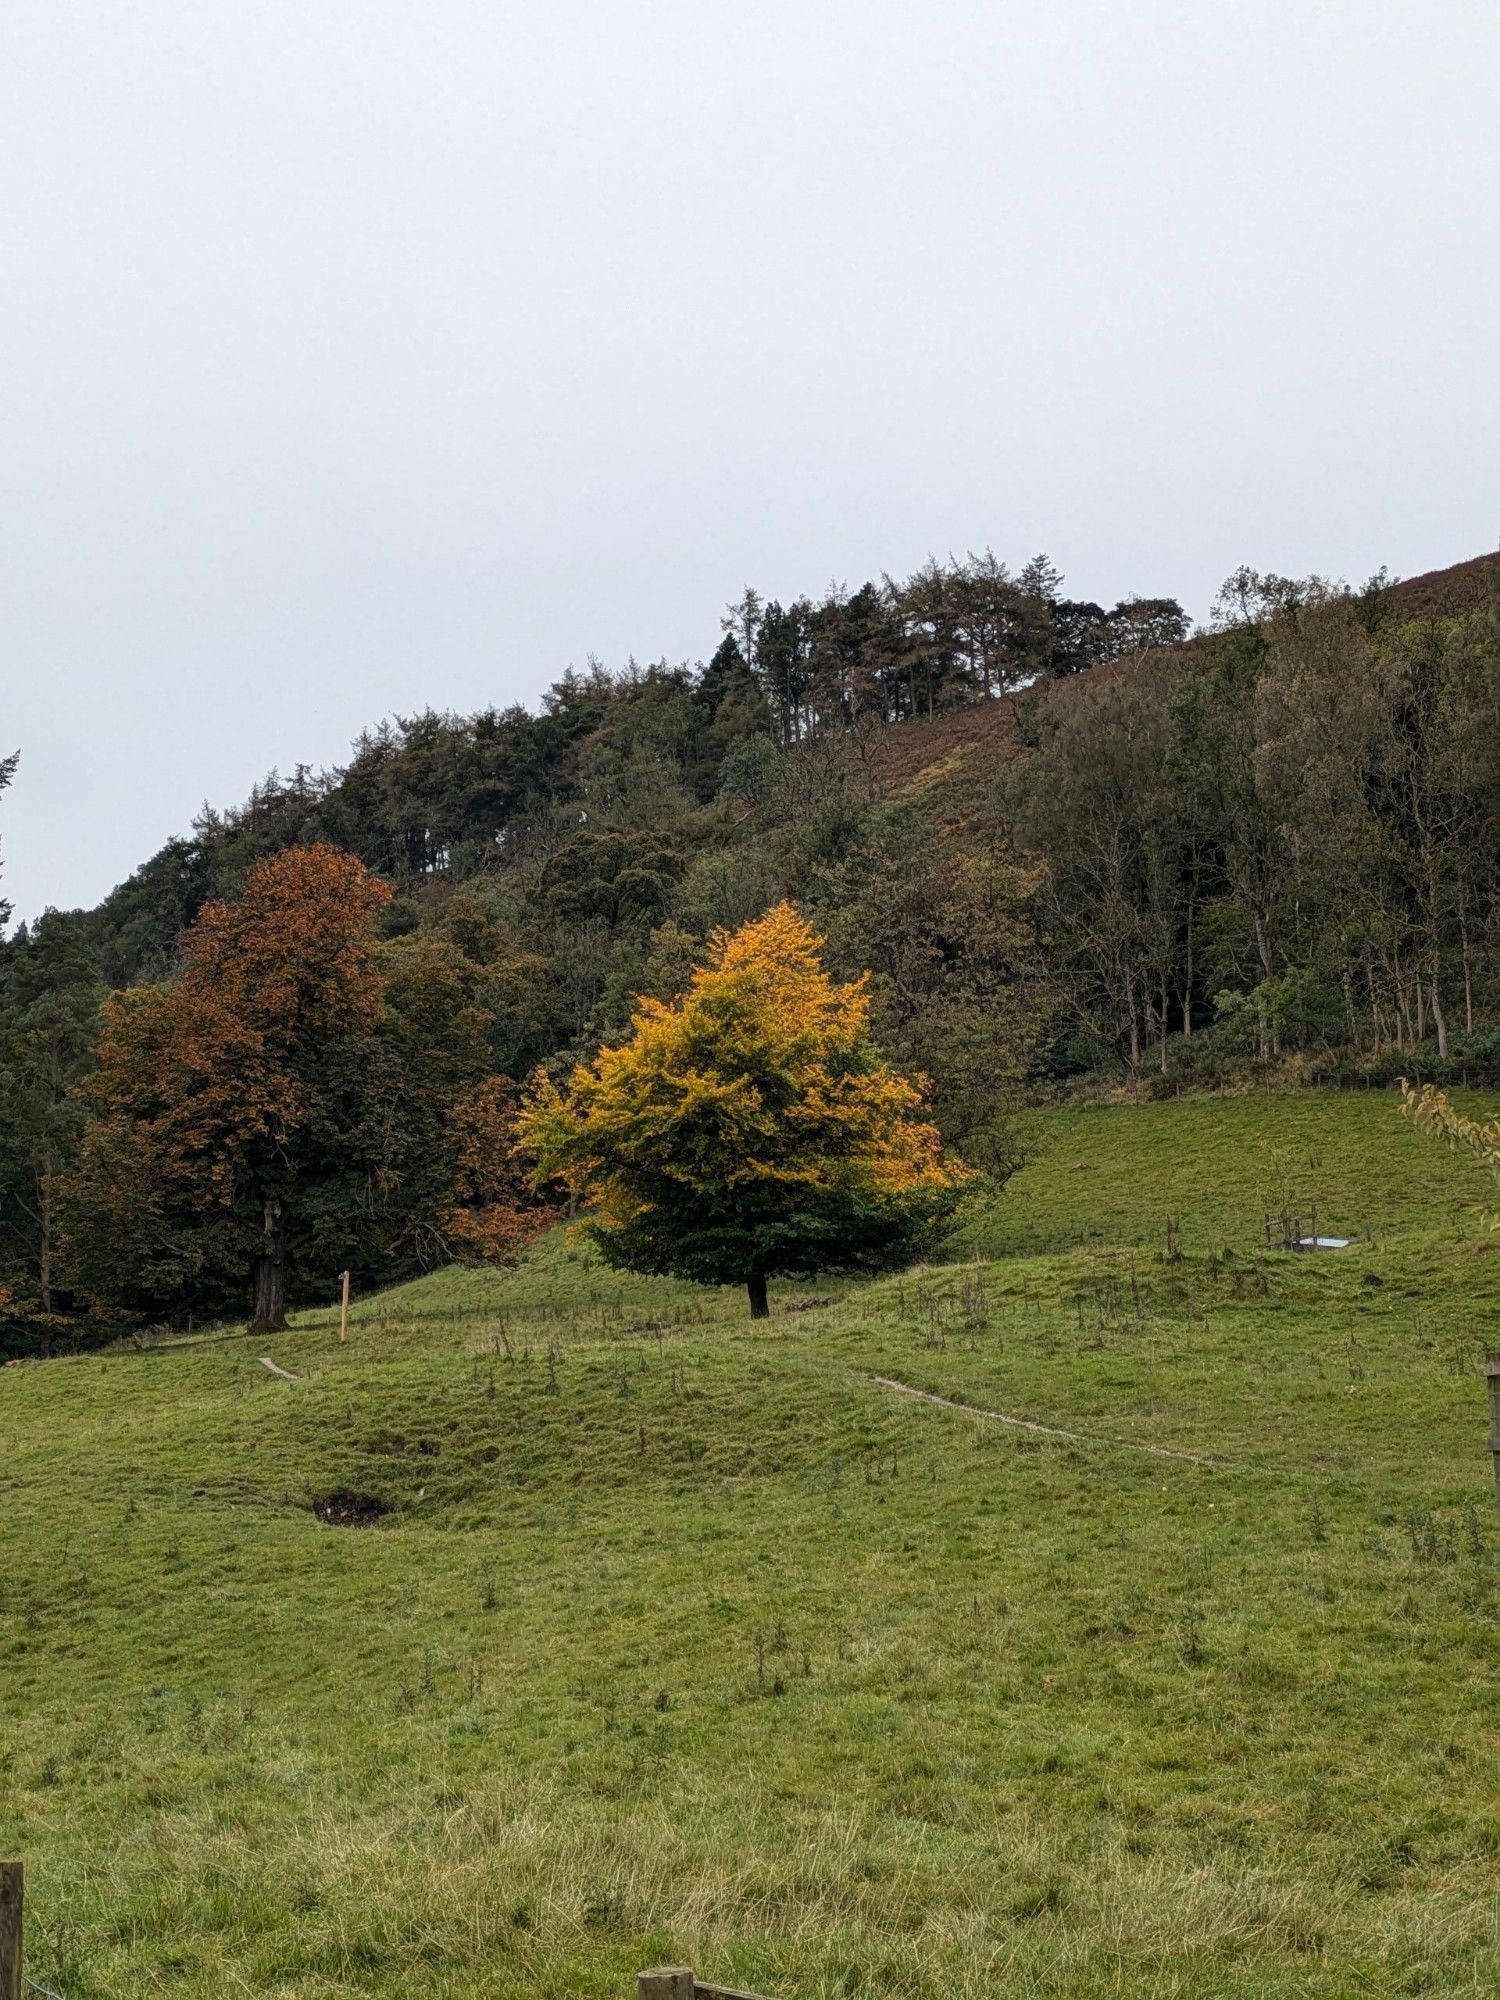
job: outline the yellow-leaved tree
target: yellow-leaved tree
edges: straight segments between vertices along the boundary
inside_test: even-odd
[[[1403,1113],[1427,1133],[1442,1138],[1455,1149],[1468,1152],[1480,1166],[1488,1171],[1496,1185],[1496,1198],[1500,1201],[1500,1116],[1475,1121],[1458,1111],[1445,1094],[1430,1084],[1416,1088],[1403,1078],[1401,1082]],[[1500,1211],[1482,1210],[1493,1230],[1500,1230]]]
[[[623,1268],[748,1287],[752,1317],[767,1314],[767,1278],[818,1271],[892,1268],[908,1262],[936,1239],[972,1175],[962,1163],[944,1157],[938,1131],[923,1118],[920,1091],[885,1064],[871,1043],[865,981],[837,986],[822,967],[819,939],[788,902],[731,935],[719,931],[680,1001],[643,1001],[626,1042],[577,1067],[563,1090],[545,1078],[534,1084],[522,1113],[518,1137],[536,1154],[538,1183],[559,1180],[592,1210],[588,1227],[608,1261]]]

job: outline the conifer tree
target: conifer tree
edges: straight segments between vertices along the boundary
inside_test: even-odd
[[[77,1087],[91,1069],[103,989],[90,952],[84,917],[50,911],[0,951],[0,1274],[22,1299],[34,1305],[44,1324],[54,1316],[55,1202],[58,1179],[75,1146],[84,1113]]]
[[[4,790],[12,780],[18,760],[18,753],[13,753],[0,759],[0,791]],[[10,904],[0,897],[0,931],[5,927],[10,915]]]
[[[836,986],[821,966],[820,941],[789,903],[732,934],[715,933],[708,958],[679,1002],[643,1001],[628,1041],[575,1068],[565,1088],[539,1077],[522,1112],[519,1136],[537,1155],[539,1180],[560,1180],[593,1211],[588,1227],[607,1260],[619,1267],[747,1286],[752,1316],[766,1315],[768,1277],[833,1269],[880,1269],[906,1263],[935,1239],[969,1179],[968,1169],[943,1157],[937,1130],[921,1117],[919,1090],[891,1070],[872,1046],[865,981]]]

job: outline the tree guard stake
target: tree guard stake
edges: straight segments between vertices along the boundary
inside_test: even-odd
[[[20,1861],[0,1862],[0,2000],[22,2000],[23,1968],[22,1964],[23,1944],[24,1865]]]

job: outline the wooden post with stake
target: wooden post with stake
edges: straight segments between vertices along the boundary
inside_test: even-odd
[[[0,2000],[22,2000],[23,1954],[24,1865],[20,1861],[0,1862]]]
[[[346,1340],[350,1299],[350,1272],[346,1269],[341,1275],[341,1305],[340,1336],[341,1342]]]
[[[1488,1443],[1493,1459],[1496,1490],[1496,1514],[1500,1516],[1500,1354],[1491,1353],[1481,1365],[1481,1372],[1488,1380],[1490,1428]]]
[[[697,1980],[689,1968],[654,1968],[638,1975],[638,2000],[762,2000],[762,1996]]]

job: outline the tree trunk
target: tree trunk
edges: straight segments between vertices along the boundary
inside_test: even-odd
[[[1384,1024],[1369,945],[1366,940],[1363,952],[1363,965],[1367,996],[1372,1025],[1373,1053],[1377,1055],[1381,1052],[1384,1040]]]
[[[1407,1004],[1406,985],[1399,966],[1392,966],[1392,1005],[1396,1022],[1395,1042],[1398,1049],[1406,1049],[1412,1042],[1411,1024]]]
[[[39,1206],[38,1269],[40,1306],[43,1313],[50,1314],[52,1310],[52,1242],[50,1188],[50,1169],[42,1178],[39,1190]]]
[[[747,1285],[750,1307],[750,1315],[754,1320],[769,1317],[769,1308],[767,1290],[767,1280],[764,1273],[755,1273],[748,1278]]]
[[[279,1198],[267,1198],[264,1206],[263,1237],[264,1249],[255,1262],[253,1276],[253,1303],[251,1332],[269,1332],[283,1330],[286,1325],[286,1232],[285,1215]]]
[[[1187,908],[1186,923],[1186,954],[1185,973],[1181,1004],[1182,1032],[1184,1039],[1191,1038],[1192,1030],[1191,1014],[1194,966],[1193,902],[1190,895]]]
[[[1437,975],[1434,974],[1431,989],[1431,1002],[1432,1014],[1437,1036],[1439,1059],[1446,1061],[1449,1053],[1449,1037],[1446,1015],[1442,1005]]]
[[[1262,984],[1268,984],[1274,976],[1275,966],[1269,922],[1261,909],[1257,907],[1252,912],[1253,929],[1262,976]]]
[[[1261,988],[1264,993],[1273,981],[1275,961],[1269,921],[1258,907],[1253,913],[1253,928],[1262,972]],[[1263,998],[1258,1003],[1258,1026],[1261,1062],[1266,1063],[1272,1054],[1279,1059],[1281,1053],[1279,1017],[1271,1015]]]
[[[1164,1077],[1168,1072],[1169,996],[1167,973],[1163,971],[1161,977],[1161,993],[1159,1035],[1160,1059],[1160,1072]]]

